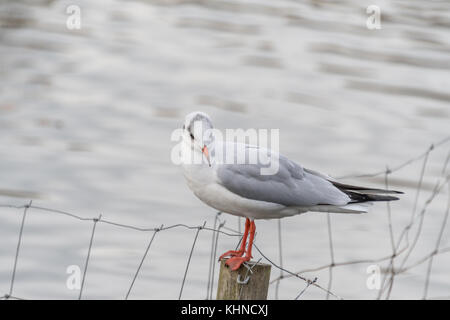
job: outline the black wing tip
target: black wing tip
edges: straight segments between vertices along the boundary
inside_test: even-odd
[[[376,200],[371,200],[374,201],[395,201],[400,200],[400,198],[392,196],[385,196],[384,199]]]
[[[345,192],[350,198],[352,203],[376,202],[382,201],[384,202],[387,201],[392,201],[401,200],[397,197],[384,195],[372,194],[368,194],[349,191],[342,191]]]
[[[405,194],[404,192],[396,190],[381,190],[379,193],[382,194],[383,192],[381,191],[384,191],[385,194],[397,194],[402,195],[400,194]]]
[[[364,187],[346,184],[335,181],[330,181],[333,185],[342,191],[351,191],[365,193],[370,194],[372,191],[372,193],[387,194],[404,194],[404,192],[396,190],[393,190],[381,189]]]

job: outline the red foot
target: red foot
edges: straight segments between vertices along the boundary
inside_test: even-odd
[[[232,271],[234,271],[238,270],[243,263],[251,260],[251,256],[247,256],[243,257],[233,257],[228,259],[225,263],[228,267],[230,267]]]
[[[246,221],[245,228],[241,244],[240,250],[236,251],[232,250],[228,251],[221,256],[220,255],[219,261],[228,256],[232,256],[224,263],[234,271],[240,268],[241,265],[245,262],[250,261],[252,257],[251,252],[252,254],[252,248],[255,232],[256,227],[254,222],[247,218]],[[248,234],[250,235],[249,240],[247,251],[245,256],[243,257],[245,251],[246,243],[247,238]]]
[[[225,258],[226,257],[242,257],[244,254],[244,250],[240,250],[236,251],[234,250],[230,250],[226,252],[219,257],[219,261]]]

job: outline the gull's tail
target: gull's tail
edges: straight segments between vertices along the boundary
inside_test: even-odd
[[[399,198],[385,194],[403,194],[403,192],[392,190],[377,189],[357,186],[345,184],[334,181],[330,181],[335,187],[349,196],[351,200],[350,204],[371,202],[378,201],[390,201],[399,200]]]
[[[312,211],[326,212],[359,214],[360,213],[367,213],[373,202],[380,201],[388,201],[399,200],[399,198],[387,194],[403,194],[403,192],[392,190],[376,189],[345,184],[332,180],[327,180],[343,193],[347,194],[350,200],[346,205],[337,206],[335,205],[318,205],[309,209]]]

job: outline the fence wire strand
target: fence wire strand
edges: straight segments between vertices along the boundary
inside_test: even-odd
[[[18,241],[15,254],[13,270],[11,278],[9,293],[4,297],[12,297],[12,293],[13,293],[16,275],[18,261],[22,240],[24,227],[27,213],[28,210],[32,204],[32,201],[30,201],[29,204],[25,205],[24,209],[21,223],[20,228]]]
[[[279,275],[280,279],[283,277],[283,269],[282,271],[283,265],[283,259],[282,240],[282,235],[281,220],[280,218],[277,222],[278,242],[279,259],[280,267],[281,267]],[[280,283],[279,279],[276,283],[275,294],[275,299],[278,300],[279,298],[279,291]],[[301,296],[301,295],[302,294],[298,295]]]
[[[330,255],[331,261],[329,269],[329,279],[327,291],[328,289],[328,291],[326,295],[326,300],[328,300],[330,296],[330,292],[332,284],[333,278],[333,269],[335,266],[334,253],[333,242],[331,224],[331,220],[330,213],[327,213],[326,218],[327,216],[327,227],[328,233],[329,245]]]
[[[100,219],[101,219],[101,215],[100,214],[99,218],[95,219],[94,218],[92,231],[89,244],[88,250],[86,258],[84,270],[82,280],[81,286],[79,294],[78,300],[81,300],[84,287],[90,259],[91,255],[92,245],[93,247],[93,242],[97,224]]]
[[[163,228],[163,225],[161,225],[161,227],[157,229],[154,230],[149,242],[144,253],[143,257],[142,257],[137,269],[135,273],[129,288],[126,295],[125,300],[128,300],[130,294],[137,278],[144,262],[148,254],[150,248],[152,244],[157,233],[158,232]]]
[[[190,252],[184,275],[178,299],[181,300],[183,290],[187,275],[189,267],[193,253],[195,245],[197,241],[199,233],[205,226],[206,224],[206,220],[203,225],[204,226],[199,227],[197,230]]]

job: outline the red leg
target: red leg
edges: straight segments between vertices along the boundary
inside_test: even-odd
[[[247,217],[246,219],[245,226],[243,237],[241,243],[240,249],[238,251],[232,250],[226,252],[220,256],[219,260],[221,260],[226,257],[230,256],[231,257],[236,257],[234,256],[241,257],[242,257],[245,252],[245,250],[248,234],[251,222],[250,221]]]
[[[249,233],[250,233],[248,246],[246,254],[244,257],[240,257],[236,256],[231,258],[226,261],[226,265],[227,265],[234,271],[238,269],[244,262],[249,261],[251,260],[252,256],[252,248],[256,227],[254,221],[252,221],[250,225],[250,228]]]

